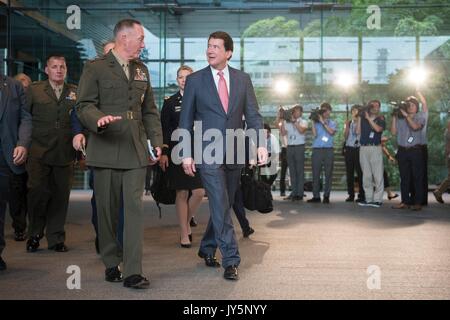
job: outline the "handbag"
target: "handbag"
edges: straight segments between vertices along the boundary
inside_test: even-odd
[[[256,174],[256,170],[252,169],[246,167],[243,171],[241,178],[241,183],[244,203],[244,207],[249,210],[256,210],[261,213],[270,213],[273,209],[273,199],[271,191],[271,187],[267,184],[257,179],[258,175]]]
[[[168,205],[175,204],[176,195],[176,191],[169,188],[169,181],[167,172],[162,171],[159,165],[153,165],[153,179],[152,183],[150,187],[150,192],[153,198],[154,199],[159,210],[159,216],[161,219],[161,210],[160,203]]]

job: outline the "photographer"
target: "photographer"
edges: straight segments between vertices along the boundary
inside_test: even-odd
[[[344,201],[349,202],[353,202],[355,197],[354,190],[354,175],[356,171],[358,177],[359,187],[359,193],[358,198],[356,202],[365,201],[364,189],[362,186],[362,174],[359,157],[360,147],[359,143],[360,137],[356,130],[359,117],[359,113],[363,106],[357,105],[353,105],[351,108],[351,120],[347,120],[345,124],[344,136],[345,138],[344,155],[345,159],[346,171],[347,184],[348,198]]]
[[[391,128],[391,133],[397,136],[398,151],[397,156],[399,167],[401,183],[401,194],[402,202],[392,208],[397,209],[403,209],[411,207],[415,211],[420,210],[426,194],[426,190],[424,189],[425,159],[423,151],[423,130],[425,130],[427,120],[424,112],[418,112],[419,108],[419,101],[414,97],[409,97],[401,106],[398,111],[394,113]]]
[[[381,145],[381,139],[382,133],[385,128],[385,120],[383,116],[379,115],[381,104],[379,100],[371,100],[368,105],[368,109],[363,112],[363,115],[358,118],[357,129],[357,133],[360,134],[360,161],[363,177],[363,184],[366,200],[358,203],[361,206],[381,207],[382,201],[384,190],[383,167],[383,153]]]
[[[287,152],[287,161],[291,179],[292,193],[284,200],[303,201],[304,183],[304,172],[305,150],[305,133],[308,127],[308,122],[302,118],[303,111],[303,107],[299,105],[295,105],[290,111],[290,115],[289,119],[281,121],[281,127],[280,128],[282,136],[287,136],[288,141]],[[282,110],[281,110],[278,112],[287,112]]]
[[[333,142],[337,127],[335,122],[330,119],[332,109],[330,104],[325,102],[321,104],[317,121],[314,121],[312,128],[314,139],[312,146],[312,160],[313,182],[313,197],[306,202],[317,203],[321,201],[320,194],[320,178],[322,169],[322,165],[324,167],[325,179],[323,203],[330,203],[329,198],[331,190],[332,177],[334,157]],[[314,115],[312,119],[316,119]]]

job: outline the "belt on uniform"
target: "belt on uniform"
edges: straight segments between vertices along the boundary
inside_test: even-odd
[[[141,112],[131,111],[125,111],[127,112],[116,113],[118,114],[113,113],[113,115],[120,116],[122,116],[123,119],[134,120],[142,120],[142,116]]]

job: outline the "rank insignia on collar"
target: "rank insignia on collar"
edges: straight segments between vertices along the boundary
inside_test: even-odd
[[[70,91],[69,95],[65,98],[68,100],[75,101],[77,99],[76,92],[72,91]]]
[[[140,68],[136,68],[136,70],[134,80],[141,81],[148,81],[148,79],[146,73]]]

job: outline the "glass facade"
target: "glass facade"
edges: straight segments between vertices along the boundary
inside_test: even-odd
[[[307,111],[327,100],[333,105],[333,117],[338,119],[340,132],[336,143],[336,167],[334,180],[335,188],[345,189],[345,175],[343,160],[340,155],[347,105],[362,104],[372,99],[382,100],[382,109],[390,125],[390,101],[397,101],[416,94],[416,85],[408,80],[407,73],[411,68],[419,66],[427,69],[428,79],[420,88],[428,101],[430,112],[428,131],[429,151],[429,184],[438,184],[446,175],[443,134],[447,123],[450,97],[450,23],[447,18],[450,14],[450,3],[446,1],[380,1],[374,6],[374,1],[359,0],[347,1],[270,1],[258,0],[236,1],[217,0],[211,1],[180,0],[176,1],[124,0],[115,1],[19,0],[0,0],[0,53],[2,60],[0,72],[11,75],[21,72],[28,74],[33,80],[45,79],[44,66],[46,56],[53,52],[65,54],[68,65],[68,81],[77,84],[84,62],[101,54],[103,43],[111,38],[115,23],[122,18],[133,18],[141,21],[145,28],[146,47],[141,57],[149,67],[158,105],[162,106],[164,97],[176,91],[176,70],[182,64],[187,64],[197,70],[206,66],[205,50],[208,35],[215,30],[225,30],[234,38],[234,50],[230,65],[245,71],[251,76],[262,112],[267,122],[272,123],[279,105],[290,106],[299,102]],[[354,85],[347,90],[342,89],[337,82],[342,72],[354,78]],[[398,184],[398,170],[394,164],[387,167],[394,184]],[[76,188],[87,187],[82,174],[77,172]],[[395,142],[391,140],[390,149],[395,150]],[[310,163],[306,162],[307,180]]]

